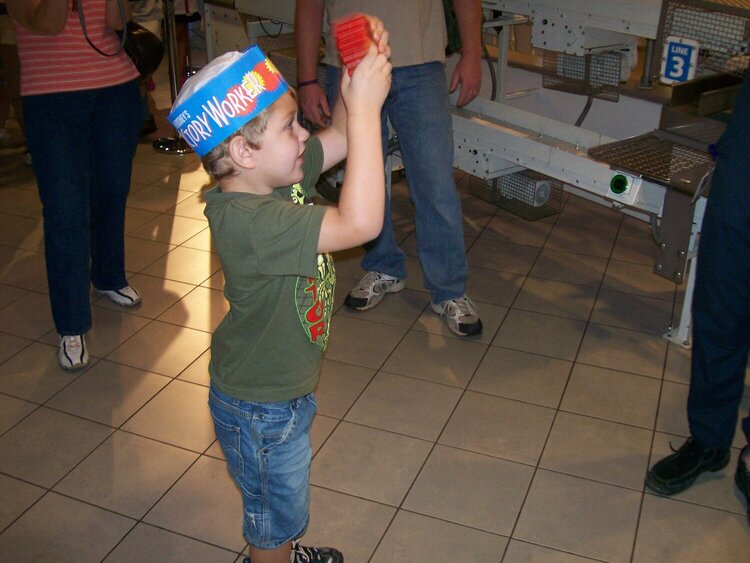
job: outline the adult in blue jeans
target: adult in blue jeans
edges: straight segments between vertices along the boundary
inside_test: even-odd
[[[381,125],[384,152],[387,145],[389,119],[397,135],[411,197],[414,204],[417,247],[426,287],[431,292],[431,308],[444,318],[450,330],[460,336],[479,335],[483,328],[475,306],[466,294],[467,264],[464,243],[461,206],[453,175],[453,135],[448,92],[460,87],[458,106],[468,103],[478,94],[481,83],[481,3],[477,0],[455,0],[454,5],[462,41],[461,55],[448,88],[444,65],[447,39],[443,0],[433,0],[364,2],[360,0],[297,0],[295,22],[298,64],[298,97],[303,114],[312,123],[325,127],[331,114],[329,102],[316,79],[320,38],[325,9],[330,21],[354,12],[366,11],[382,20],[390,32],[393,68],[391,90],[382,110]],[[406,276],[406,257],[394,238],[389,196],[386,200],[384,226],[378,238],[367,244],[362,266],[366,274],[344,301],[349,308],[364,311],[377,306],[387,294],[403,290]],[[335,88],[338,83],[340,61],[333,39],[327,40],[328,85]]]
[[[738,416],[738,411],[745,387],[745,376],[750,348],[750,161],[747,157],[747,133],[750,129],[750,75],[746,75],[745,81],[735,102],[733,112],[725,132],[717,145],[717,161],[701,233],[693,307],[693,342],[690,385],[687,412],[691,436],[676,452],[656,463],[647,474],[646,485],[653,491],[666,495],[676,494],[690,487],[702,472],[718,471],[728,464]],[[735,483],[750,506],[750,445],[744,445],[740,454],[735,474]],[[750,415],[741,421],[746,440],[750,444]]]
[[[52,315],[59,337],[58,361],[65,370],[84,367],[90,359],[84,337],[91,327],[90,285],[123,307],[137,305],[141,299],[137,291],[127,283],[124,265],[124,233],[125,205],[130,183],[132,162],[142,121],[137,70],[124,52],[117,53],[120,43],[116,32],[130,16],[129,2],[117,0],[7,0],[7,7],[15,25],[21,70],[21,92],[27,145],[31,153],[43,210],[45,255]],[[82,17],[86,24],[88,39],[83,31]],[[114,56],[103,56],[94,47],[101,51]]]

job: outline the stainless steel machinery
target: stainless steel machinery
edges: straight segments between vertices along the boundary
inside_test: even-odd
[[[556,189],[568,191],[652,223],[655,239],[655,273],[687,286],[680,321],[664,336],[685,347],[690,345],[692,276],[712,162],[708,148],[723,131],[722,121],[747,65],[750,10],[749,0],[484,0],[485,32],[497,38],[497,52],[491,75],[487,66],[482,95],[466,106],[453,111],[455,166],[471,174],[483,187],[532,211],[542,208]],[[221,20],[221,30],[208,40],[220,52],[223,38],[237,37],[227,31],[227,22],[239,14],[230,27],[254,41],[263,31],[249,14],[284,24],[284,31],[292,31],[294,1],[237,0],[229,7],[230,0],[206,0],[210,11],[208,22]],[[531,23],[532,64],[508,64],[514,26]],[[658,83],[665,94],[661,98],[637,93],[632,84],[644,90]],[[623,87],[632,70],[641,73]]]

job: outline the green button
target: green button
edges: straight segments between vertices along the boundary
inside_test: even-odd
[[[628,179],[625,175],[621,174],[617,174],[613,176],[610,182],[610,188],[613,193],[618,194],[622,194],[628,189],[629,185]]]

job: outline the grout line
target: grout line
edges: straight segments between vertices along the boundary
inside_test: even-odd
[[[200,387],[205,388],[205,385],[191,381],[184,380],[179,378],[182,373],[196,362],[205,352],[205,351],[200,354],[183,370],[177,376],[172,376],[150,372],[163,377],[168,377],[170,380],[149,399],[146,401],[127,418],[122,423],[119,427],[109,427],[114,429],[109,435],[81,460],[58,481],[53,487],[60,483],[64,479],[99,448],[106,442],[114,436],[116,432],[123,432],[169,446],[181,449],[197,455],[196,459],[188,467],[145,513],[141,518],[137,520],[135,524],[120,540],[110,551],[108,555],[112,553],[123,540],[130,535],[137,525],[142,522],[147,525],[162,529],[175,534],[211,545],[207,542],[171,530],[143,522],[143,518],[147,516],[149,512],[153,510],[158,504],[177,484],[185,475],[203,456],[212,459],[217,459],[206,452],[213,446],[213,442],[201,452],[196,452],[192,450],[166,442],[123,429],[123,426],[140,412],[159,394],[176,380],[178,380],[184,383],[190,383]],[[482,363],[487,358],[487,353],[491,350],[490,346],[496,346],[500,348],[504,347],[492,344],[493,339],[494,339],[502,326],[507,321],[507,313],[503,317],[493,338],[492,337],[488,343],[481,343],[487,345],[483,355],[479,360],[472,374],[463,387],[454,387],[441,382],[432,381],[414,377],[409,375],[399,374],[394,374],[401,377],[405,377],[424,382],[437,384],[449,387],[461,389],[462,391],[451,412],[443,425],[442,429],[434,441],[422,438],[418,438],[413,436],[408,437],[428,442],[432,442],[432,447],[426,456],[419,470],[416,474],[410,486],[396,509],[390,521],[384,530],[381,536],[370,557],[372,559],[383,541],[387,533],[391,527],[400,510],[416,514],[422,514],[403,508],[404,502],[422,473],[433,452],[439,443],[440,437],[442,436],[452,417],[455,413],[464,396],[469,392],[483,394],[493,397],[498,397],[526,404],[548,408],[543,405],[538,405],[534,403],[530,403],[507,397],[503,397],[499,396],[472,390],[469,389],[471,383],[476,376],[478,370]],[[575,358],[574,360],[561,360],[564,361],[570,361],[571,365],[565,385],[558,400],[558,404],[555,410],[555,415],[550,425],[544,445],[541,450],[536,465],[532,466],[535,468],[523,501],[519,508],[515,523],[508,538],[505,549],[502,556],[504,557],[510,545],[511,540],[513,540],[513,535],[527,498],[533,484],[535,474],[538,469],[544,451],[550,438],[551,432],[557,418],[557,413],[562,412],[568,412],[561,409],[562,400],[569,384],[573,368],[579,363],[577,359],[578,354],[580,351],[587,332],[590,325],[595,325],[599,323],[592,323],[591,320],[596,305],[596,301],[599,297],[603,288],[603,283],[606,276],[606,272],[612,260],[613,260],[612,255],[615,249],[617,240],[618,240],[624,226],[624,221],[621,216],[617,233],[616,233],[614,242],[610,251],[610,255],[607,259],[607,265],[596,288],[596,294],[594,300],[594,305],[589,313],[588,321],[586,321],[586,326],[579,343]],[[392,373],[390,372],[384,371],[383,367],[394,353],[397,348],[402,344],[409,333],[413,331],[428,332],[423,330],[417,326],[419,314],[415,320],[410,326],[406,328],[403,336],[402,337],[383,361],[378,368],[366,368],[374,371],[365,385],[362,388],[340,419],[333,417],[332,418],[337,421],[333,428],[326,438],[323,440],[315,454],[316,456],[327,443],[336,430],[341,424],[343,422],[376,429],[383,432],[388,432],[399,435],[407,436],[407,435],[382,429],[344,420],[346,416],[350,413],[352,409],[357,402],[363,395],[378,375],[382,373]],[[82,375],[99,363],[103,359],[109,362],[113,360],[108,360],[106,358],[98,358],[90,364],[89,368],[78,373],[70,379],[70,381],[50,396],[42,403],[38,403],[20,398],[19,399],[37,406],[28,413],[2,434],[4,436],[24,420],[36,412],[42,407],[69,415],[86,421],[98,424],[102,424],[101,422],[89,420],[84,417],[54,408],[47,405],[50,401],[75,381]],[[552,227],[548,232],[543,245],[539,247],[535,258],[531,266],[526,274],[512,274],[515,275],[523,275],[524,278],[509,306],[507,306],[508,312],[512,309],[522,291],[529,279],[545,279],[543,278],[532,278],[531,273],[534,264],[536,264],[540,257],[544,249],[544,244],[546,244],[560,217],[558,213]],[[650,461],[650,457],[653,453],[653,448],[655,441],[656,434],[660,433],[656,428],[656,424],[658,420],[659,408],[661,404],[662,395],[666,380],[666,367],[668,362],[670,349],[668,344],[665,355],[663,359],[661,381],[657,406],[654,417],[654,424],[651,430],[652,435],[651,440],[651,448],[649,456],[649,463]],[[109,355],[148,326],[155,321],[161,322],[182,328],[191,328],[174,323],[166,323],[164,321],[149,317],[139,317],[140,318],[145,318],[149,320],[142,328],[135,332],[129,337],[121,342],[106,355]],[[47,345],[42,339],[49,335],[51,331],[47,331],[38,338],[36,339],[32,339],[20,350],[16,352],[1,363],[6,363],[36,343]],[[641,502],[639,508],[638,517],[636,525],[636,529],[633,541],[633,546],[631,550],[631,562],[635,554],[635,547],[637,543],[638,535],[641,519],[645,495],[651,493],[645,493],[642,492]],[[37,500],[9,524],[4,528],[0,530],[0,535],[16,522],[51,491],[58,495],[67,496],[55,491],[41,487],[47,491],[41,495]],[[482,235],[487,229],[493,218],[497,216],[498,210],[496,209],[493,215],[484,225],[480,230],[478,235],[472,239],[467,248],[467,252],[476,245]],[[730,511],[711,507],[680,499],[669,499],[671,500],[695,505],[703,508],[707,508],[735,515],[735,513]],[[469,452],[476,454],[498,459],[506,459],[480,452],[474,452],[471,450],[465,450],[452,446],[442,445],[441,446]],[[372,500],[361,497],[357,497],[341,491],[337,491],[316,485],[311,485],[324,489],[333,491],[337,493],[352,496],[371,502],[382,504]],[[431,518],[465,527],[472,528],[472,527],[433,516],[424,514],[424,516]],[[152,219],[150,221],[164,215],[174,216],[174,213],[164,212],[160,212]],[[600,420],[607,420],[578,413],[573,413],[578,416],[582,416],[593,419]],[[631,426],[635,428],[644,429],[641,427],[635,426],[620,422],[614,421],[607,421],[616,424],[621,424],[627,426]],[[584,477],[574,476],[580,479],[600,483],[601,481]],[[473,267],[474,268],[491,272],[496,272],[496,270],[489,269],[478,266]],[[382,326],[383,327],[393,328],[393,326],[375,321],[370,321]],[[67,497],[92,506],[98,506],[79,499],[75,499],[75,497]],[[672,315],[674,315],[674,310],[676,306],[674,294],[671,301],[673,311]],[[196,287],[206,287],[200,284],[187,284],[193,286],[190,292],[194,291]],[[571,474],[552,470],[546,469],[544,470],[565,475],[569,475]],[[179,174],[181,171],[176,169],[167,176],[165,177],[169,177],[175,174]],[[176,245],[166,242],[168,243],[161,243],[176,247],[183,247],[184,243]],[[156,279],[165,280],[168,278],[160,276],[149,276]],[[627,490],[634,490],[627,487],[623,487],[619,485],[614,485],[610,483],[605,483],[607,484],[623,488]],[[134,366],[128,366],[139,370],[148,372],[148,370]],[[641,331],[626,328],[618,327],[624,330],[630,330],[634,332],[643,332]],[[119,513],[102,507],[98,507],[118,515]],[[484,532],[505,537],[507,537],[500,534],[496,534],[485,530],[480,530]],[[186,163],[182,168],[193,165],[195,163],[191,161],[190,163]],[[542,354],[537,354],[533,352],[521,351],[523,352],[541,356],[545,356]],[[629,373],[619,370],[611,370],[618,373],[627,374]],[[36,254],[42,254],[37,250],[30,250],[27,252],[32,252]],[[653,379],[660,379],[640,374],[634,374],[643,377],[649,377]],[[154,263],[170,253],[168,251],[167,253],[158,258]],[[170,306],[180,302],[185,296],[183,296]],[[348,362],[341,362],[337,360],[328,360],[331,361],[346,364]],[[17,479],[19,478],[7,474],[9,478]],[[140,164],[147,166],[152,164],[146,162]],[[121,365],[128,365],[121,362],[112,362]],[[570,201],[568,197],[568,201],[565,202],[565,208]],[[513,460],[506,460],[515,463],[521,463]],[[216,547],[226,550],[227,549],[217,545]],[[410,234],[406,234],[404,240],[410,236]],[[197,329],[192,329],[201,332],[208,332]],[[42,292],[31,290],[35,293],[44,293]],[[167,308],[159,314],[161,315],[168,309]],[[143,274],[141,269],[141,275],[145,275],[148,276],[150,274]],[[180,283],[186,283],[178,280],[174,280]],[[13,300],[5,305],[8,305],[16,300]],[[6,475],[6,474],[0,471],[0,475]],[[568,251],[554,251],[564,253]],[[147,266],[144,269],[148,268],[153,262]],[[14,395],[7,394],[10,398]],[[466,177],[465,175],[460,179],[462,180]],[[626,294],[631,294],[627,292],[620,292]],[[6,395],[6,393],[0,393],[0,395]],[[141,240],[152,240],[150,239],[138,239]],[[18,480],[25,482],[22,478]],[[30,483],[36,487],[40,486]],[[38,217],[31,217],[38,220]],[[565,552],[566,551],[557,549],[559,551]],[[26,251],[22,249],[18,249],[24,252]],[[140,226],[135,228],[136,231],[141,225]],[[151,241],[153,242],[162,242],[160,241]],[[377,328],[373,328],[373,330],[378,330]],[[527,544],[532,542],[523,542]],[[571,225],[565,225],[567,226],[574,227]],[[140,237],[132,237],[136,239]],[[547,313],[539,313],[543,315]],[[549,315],[553,317],[557,315]],[[654,334],[650,333],[646,332],[646,334]],[[580,365],[588,365],[583,363]],[[608,370],[612,368],[604,368]],[[621,291],[619,290],[611,290],[614,291]],[[522,540],[514,540],[517,541],[524,541]],[[132,519],[132,517],[125,517]],[[16,298],[19,299],[23,296]],[[559,360],[561,358],[555,358]],[[683,385],[685,383],[679,383]],[[629,263],[631,262],[623,261]],[[233,553],[230,549],[229,551]]]

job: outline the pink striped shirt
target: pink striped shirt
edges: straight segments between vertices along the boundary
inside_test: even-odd
[[[77,11],[71,9],[63,31],[57,35],[40,35],[27,30],[16,23],[17,44],[21,68],[21,96],[95,89],[122,84],[138,77],[138,72],[124,51],[115,56],[107,57],[96,52],[88,43],[83,34]],[[105,0],[82,0],[83,11],[88,35],[91,42],[104,53],[114,53],[119,47],[120,41],[114,30],[105,24]],[[76,0],[71,1],[75,6]]]

